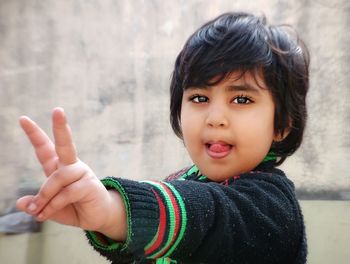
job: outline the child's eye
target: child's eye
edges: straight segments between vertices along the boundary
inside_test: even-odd
[[[249,104],[253,102],[252,99],[251,99],[247,96],[238,96],[233,99],[233,103],[238,104]]]
[[[195,103],[204,103],[208,102],[208,98],[205,96],[198,95],[194,95],[190,97],[190,101],[194,102]]]

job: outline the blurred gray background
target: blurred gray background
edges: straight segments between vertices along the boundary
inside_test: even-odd
[[[309,117],[304,142],[300,150],[282,166],[290,178],[296,183],[299,199],[343,201],[340,214],[349,209],[350,191],[350,84],[350,32],[350,0],[235,0],[173,0],[169,1],[153,0],[102,0],[68,1],[0,0],[0,197],[0,215],[12,207],[19,192],[38,187],[44,178],[30,144],[18,125],[18,116],[25,114],[32,118],[49,133],[51,128],[51,109],[56,106],[64,107],[71,125],[80,158],[92,167],[96,174],[102,177],[110,175],[136,179],[159,179],[190,163],[182,143],[172,133],[169,122],[169,86],[171,73],[176,56],[191,33],[205,22],[224,12],[242,10],[265,15],[272,24],[290,24],[295,27],[309,47],[311,55],[311,85],[308,97]],[[346,226],[345,239],[349,243],[349,218],[341,225]],[[337,219],[344,219],[344,215],[338,215]]]

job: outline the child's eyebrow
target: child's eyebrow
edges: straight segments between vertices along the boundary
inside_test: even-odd
[[[251,92],[257,94],[261,94],[260,89],[250,84],[246,83],[242,84],[234,84],[226,86],[225,88],[227,91],[240,92],[240,91],[245,92]],[[185,90],[193,91],[194,90],[208,90],[212,87],[210,86],[197,86],[193,87],[189,87]]]
[[[225,88],[229,91],[235,91],[251,92],[256,94],[260,94],[260,89],[252,85],[245,83],[246,84],[238,85],[230,85]]]

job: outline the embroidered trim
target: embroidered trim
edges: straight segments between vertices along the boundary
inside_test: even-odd
[[[270,151],[266,156],[263,161],[263,162],[272,161],[276,161],[277,159],[277,155],[274,153],[276,152]]]
[[[198,174],[199,172],[199,170],[197,166],[195,165],[192,166],[192,167],[179,177],[179,180],[184,180],[193,174]]]

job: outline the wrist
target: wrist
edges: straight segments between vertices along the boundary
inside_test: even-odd
[[[105,222],[97,232],[101,233],[109,238],[119,242],[126,240],[127,236],[127,219],[125,205],[123,200],[121,196],[118,191],[114,190],[108,190],[109,197],[107,198],[106,209],[109,213],[107,217]]]

